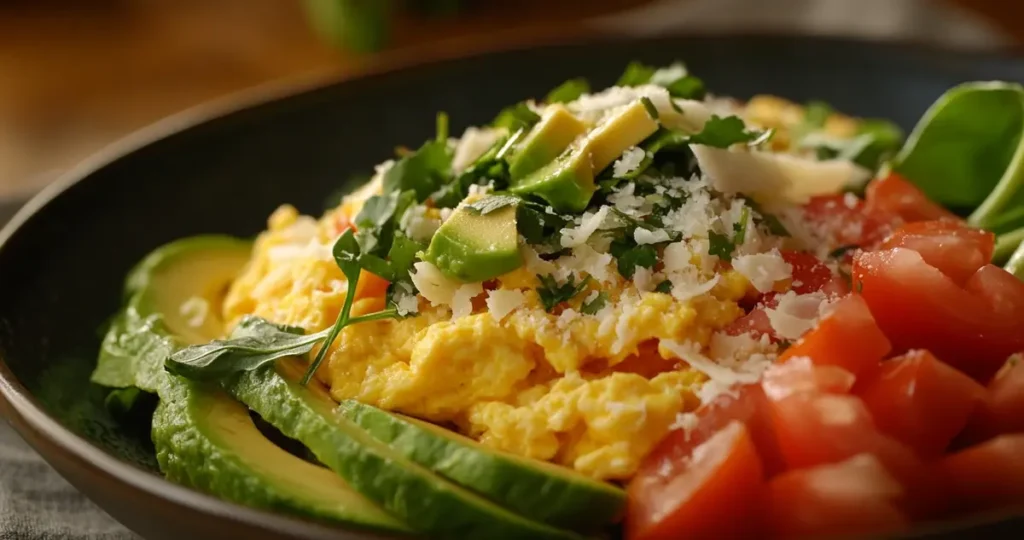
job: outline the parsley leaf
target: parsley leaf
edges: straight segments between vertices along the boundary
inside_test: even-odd
[[[632,87],[647,84],[655,74],[656,69],[637,61],[632,61],[627,66],[625,70],[616,83],[616,86]]]
[[[734,144],[751,142],[761,136],[761,132],[747,131],[744,123],[738,116],[730,116],[723,118],[713,114],[700,132],[690,136],[690,144],[699,144],[719,148],[727,148]]]
[[[677,98],[693,100],[702,100],[706,94],[706,89],[703,80],[695,76],[687,75],[670,83],[665,86],[671,96]]]
[[[564,103],[576,100],[582,95],[590,92],[590,85],[586,78],[579,78],[569,79],[549,92],[545,98],[545,102],[549,103]]]
[[[541,284],[536,290],[546,311],[550,312],[559,304],[567,301],[574,297],[585,289],[587,285],[587,280],[583,280],[577,284],[574,275],[570,275],[565,283],[559,284],[552,274],[537,276]]]
[[[383,175],[383,192],[414,190],[417,201],[423,202],[450,179],[452,156],[446,142],[432,140],[426,142],[420,149],[400,159]]]
[[[554,248],[561,248],[559,232],[571,221],[568,217],[559,214],[542,204],[531,201],[521,200],[517,208],[517,228],[528,244],[539,246],[546,246]]]
[[[616,257],[617,268],[620,274],[627,279],[632,279],[637,267],[651,268],[657,263],[657,252],[654,246],[649,244],[638,245],[632,240],[632,235],[628,234],[624,237],[613,241],[610,246],[610,253]]]
[[[481,215],[485,215],[509,206],[513,206],[517,204],[522,200],[518,197],[509,195],[491,195],[482,198],[472,203],[466,205],[466,208],[474,213]]]
[[[587,302],[584,302],[580,309],[581,313],[588,315],[594,315],[606,306],[608,300],[608,296],[606,292],[600,290],[594,298]]]
[[[529,129],[540,120],[540,116],[529,108],[525,102],[521,102],[503,109],[491,123],[492,126],[498,128],[506,128],[510,133],[522,129]]]
[[[507,162],[501,157],[500,153],[507,145],[511,141],[511,137],[502,137],[470,165],[456,177],[442,186],[430,196],[430,200],[438,208],[455,208],[468,194],[469,186],[491,179],[496,184],[507,184],[508,170]]]
[[[709,254],[717,256],[721,259],[727,261],[731,260],[735,245],[732,240],[726,235],[717,233],[713,231],[709,231]]]
[[[668,280],[664,280],[657,285],[654,290],[657,292],[667,294],[671,293],[673,286],[672,282]]]

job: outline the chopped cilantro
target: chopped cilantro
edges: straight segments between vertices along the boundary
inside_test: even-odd
[[[616,83],[616,86],[632,87],[647,84],[655,74],[656,69],[637,61],[633,61],[628,64],[625,70]]]
[[[700,78],[691,75],[687,75],[670,83],[665,86],[671,96],[677,98],[695,100],[700,100],[704,98],[706,94],[706,89],[704,83]]]
[[[559,284],[552,274],[537,276],[541,284],[536,290],[544,307],[547,312],[551,312],[556,306],[571,299],[584,290],[587,285],[587,280],[583,280],[577,284],[574,275],[570,275],[565,283]]]
[[[521,199],[517,197],[509,195],[490,195],[467,205],[466,208],[480,215],[485,215],[506,207],[518,204]]]
[[[688,141],[692,144],[700,144],[720,148],[727,148],[734,144],[752,142],[762,135],[759,131],[747,131],[744,123],[738,116],[730,116],[723,118],[713,114],[702,128],[701,132],[691,135]]]
[[[659,118],[659,113],[657,109],[653,103],[648,97],[645,96],[640,98],[641,103],[642,103],[651,119],[657,121]]]
[[[595,297],[588,302],[583,303],[580,310],[582,314],[594,315],[604,308],[608,300],[608,296],[606,292],[600,290]]]
[[[540,116],[529,108],[525,102],[521,102],[514,105],[504,108],[492,122],[492,126],[499,128],[503,127],[508,129],[509,133],[521,129],[528,129],[540,120]]]
[[[732,240],[727,235],[717,233],[713,231],[709,231],[709,254],[717,256],[721,259],[727,261],[731,260],[733,252],[736,246]]]
[[[632,234],[628,234],[621,238],[613,241],[610,246],[610,252],[617,260],[617,268],[620,274],[627,279],[632,279],[637,267],[651,268],[657,263],[657,252],[654,246],[649,244],[637,245],[632,238]]]
[[[545,99],[546,103],[564,103],[576,100],[581,96],[589,92],[590,88],[589,82],[584,78],[574,78],[566,81],[548,93]]]
[[[655,292],[668,294],[671,293],[673,286],[672,282],[668,280],[664,280],[658,284],[655,288]]]
[[[528,244],[539,246],[560,247],[560,240],[559,231],[570,222],[569,218],[550,210],[545,205],[531,201],[523,201],[518,202],[517,213],[517,227],[519,234],[523,236]]]
[[[452,156],[446,142],[432,140],[427,142],[418,150],[398,160],[383,176],[383,192],[414,190],[416,194],[417,201],[424,201],[429,197],[450,179]]]

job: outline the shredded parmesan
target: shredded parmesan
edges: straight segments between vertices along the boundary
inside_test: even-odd
[[[579,246],[585,243],[593,233],[597,231],[608,214],[609,210],[609,206],[603,206],[595,212],[588,212],[583,215],[579,226],[575,228],[565,228],[561,230],[561,243],[563,247],[572,248]]]
[[[707,375],[709,380],[705,382],[698,393],[702,403],[708,403],[737,385],[757,382],[764,371],[770,365],[770,361],[765,355],[755,355],[738,362],[733,361],[718,363],[701,354],[699,346],[691,342],[680,343],[674,340],[662,340],[658,346],[668,351],[691,366],[690,367]]]
[[[670,240],[670,236],[666,231],[661,229],[651,230],[645,229],[641,227],[637,227],[634,232],[634,239],[636,243],[640,245],[649,244],[654,244],[662,242],[666,242]]]
[[[489,291],[486,303],[489,312],[494,319],[499,322],[507,316],[507,315],[521,306],[525,303],[525,295],[519,290],[508,290],[498,289]]]
[[[634,146],[624,151],[622,155],[613,165],[613,175],[616,177],[622,177],[634,171],[639,167],[646,155],[643,149],[638,148]]]
[[[497,142],[505,131],[501,129],[468,127],[456,145],[452,161],[452,168],[455,173],[459,173],[464,170]]]
[[[766,314],[773,329],[779,337],[789,340],[796,340],[816,325],[827,298],[824,293],[818,292],[800,295],[793,291],[789,291],[778,297],[778,304],[776,308],[766,309]]]
[[[793,267],[783,259],[780,253],[776,248],[766,253],[744,255],[734,258],[733,263],[734,269],[749,280],[754,287],[761,293],[771,292],[777,282],[791,278]]]

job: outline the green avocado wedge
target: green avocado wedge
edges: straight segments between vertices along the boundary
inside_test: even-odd
[[[225,386],[230,393],[288,436],[305,444],[321,462],[336,472],[357,490],[406,522],[414,529],[436,537],[466,539],[564,539],[581,538],[576,534],[527,519],[511,512],[407,459],[403,454],[378,441],[345,417],[325,389],[314,379],[304,386],[298,383],[305,366],[290,358],[250,371],[243,372]]]
[[[473,490],[524,516],[556,526],[577,530],[599,527],[617,520],[623,512],[626,500],[625,491],[608,483],[592,479],[567,468],[490,449],[471,439],[439,426],[403,415],[395,414],[352,400],[345,400],[338,407],[344,415],[371,435],[415,462],[465,487]]]
[[[247,262],[251,243],[229,237],[203,236],[176,241],[155,250],[132,271],[126,283],[127,306],[116,316],[103,342],[98,365],[91,379],[97,383],[118,388],[133,387],[159,395],[160,401],[153,418],[151,435],[161,470],[168,479],[241,504],[337,523],[362,530],[408,532],[407,526],[359,494],[334,473],[289,454],[264,437],[244,407],[219,388],[190,381],[164,372],[163,364],[168,355],[186,344],[206,342],[223,334],[223,320],[211,310],[202,319],[184,315],[181,307],[192,298],[219,305],[227,286]]]

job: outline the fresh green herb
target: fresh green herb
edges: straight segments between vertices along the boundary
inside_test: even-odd
[[[649,244],[637,245],[633,239],[631,231],[627,231],[626,235],[611,242],[609,250],[616,259],[617,267],[620,274],[627,279],[632,279],[637,267],[651,268],[657,263],[657,252],[654,246]]]
[[[792,236],[776,215],[765,212],[762,208],[756,201],[744,197],[743,199],[748,207],[754,211],[754,221],[756,225],[765,226],[772,235],[786,237]]]
[[[595,297],[588,302],[584,302],[580,309],[581,313],[588,315],[594,315],[606,306],[608,300],[608,296],[606,292],[600,290]]]
[[[559,214],[542,204],[524,200],[519,202],[517,209],[517,227],[519,234],[523,236],[528,244],[553,248],[560,248],[559,231],[567,226],[570,221],[569,217]]]
[[[734,236],[733,241],[734,245],[739,246],[745,242],[746,236],[747,225],[750,218],[750,206],[744,206],[741,211],[740,218],[734,225]]]
[[[427,142],[417,151],[399,159],[384,175],[382,183],[384,192],[414,190],[417,201],[423,201],[450,180],[452,155],[446,142],[432,140]]]
[[[565,283],[559,284],[552,274],[537,276],[541,284],[536,290],[544,307],[547,312],[551,312],[556,306],[571,299],[584,290],[587,285],[587,280],[583,280],[577,284],[574,275],[570,275]]]
[[[436,120],[436,135],[435,140],[440,143],[447,144],[449,133],[449,119],[448,114],[442,111],[437,113]]]
[[[498,185],[504,186],[507,182],[508,172],[508,164],[503,158],[502,152],[510,146],[514,138],[522,134],[523,130],[514,132],[513,137],[500,139],[471,164],[463,172],[440,188],[430,196],[430,200],[438,208],[452,208],[458,205],[468,194],[470,185],[483,183],[484,180],[489,180]]]
[[[723,118],[713,114],[702,128],[701,132],[690,136],[689,143],[698,144],[719,148],[728,148],[734,144],[751,142],[759,138],[763,133],[756,131],[747,131],[743,120],[736,116],[730,116]]]
[[[717,256],[721,259],[729,262],[736,247],[733,241],[729,236],[712,231],[709,231],[709,254]]]
[[[672,97],[691,100],[702,100],[706,95],[706,88],[703,80],[695,76],[687,75],[664,86]]]
[[[586,78],[574,78],[566,81],[549,92],[544,100],[548,103],[565,103],[573,101],[577,99],[582,95],[590,92],[590,85]]]
[[[497,210],[518,204],[522,200],[518,197],[509,195],[491,195],[482,198],[472,203],[466,205],[466,208],[474,213],[482,215],[486,215]]]
[[[671,293],[673,286],[672,282],[668,280],[664,280],[658,284],[655,288],[655,292],[667,294]]]
[[[521,129],[527,130],[540,121],[540,116],[536,113],[523,101],[514,105],[504,108],[492,122],[492,126],[498,128],[505,128],[511,133]]]
[[[653,103],[648,97],[645,96],[640,98],[640,100],[644,107],[647,113],[653,120],[657,121],[659,118],[659,113],[657,109]]]
[[[859,248],[859,246],[855,244],[841,246],[831,251],[828,256],[831,258],[838,259],[843,257],[849,252],[855,250]]]
[[[625,70],[616,83],[616,86],[632,87],[647,84],[655,74],[656,69],[652,67],[636,61],[629,63]]]
[[[811,101],[804,105],[804,116],[800,126],[798,126],[797,131],[803,134],[821,129],[825,126],[828,119],[834,111],[833,107],[828,103],[821,101]]]

